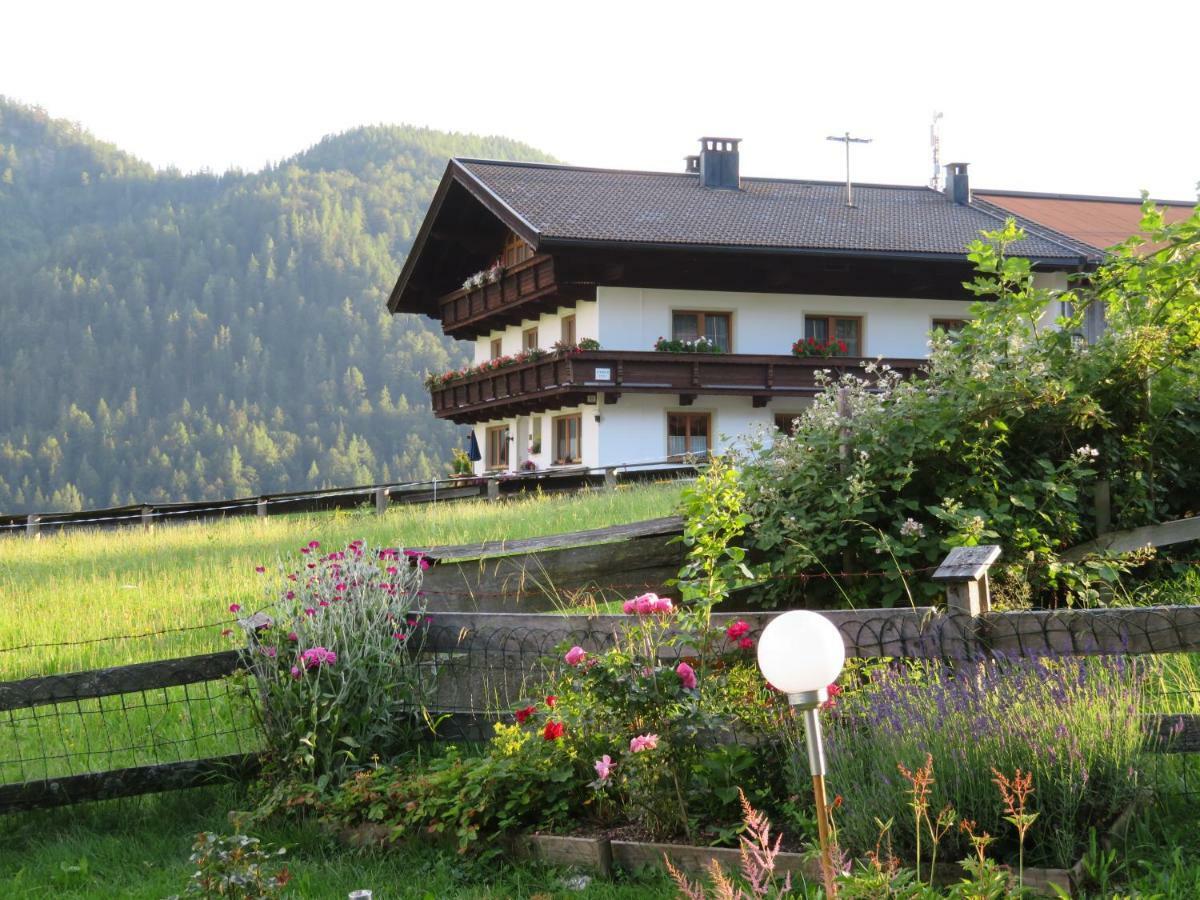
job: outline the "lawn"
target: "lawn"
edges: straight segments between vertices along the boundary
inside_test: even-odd
[[[80,529],[31,541],[23,537],[0,538],[0,681],[213,651],[230,646],[220,633],[228,624],[230,603],[256,609],[263,599],[261,577],[253,569],[314,540],[336,547],[359,537],[373,546],[431,546],[539,536],[632,522],[672,514],[678,502],[680,486],[677,482],[589,491],[578,495],[534,495],[497,503],[466,501],[420,506],[396,506],[382,518],[367,510],[160,526],[148,532],[135,528],[115,530]],[[150,636],[100,641],[95,639],[145,633]]]
[[[227,810],[245,807],[249,801],[237,788],[222,787],[86,805],[8,817],[0,822],[6,838],[0,844],[0,896],[12,898],[53,896],[57,898],[160,898],[184,891],[192,871],[187,859],[196,833],[204,830],[231,833]],[[386,852],[351,852],[330,839],[315,823],[288,823],[255,829],[255,837],[289,848],[284,859],[293,878],[287,896],[295,898],[339,898],[356,889],[371,888],[377,900],[474,898],[577,897],[583,900],[630,900],[674,897],[674,893],[663,874],[610,882],[593,879],[585,890],[569,890],[563,882],[577,873],[532,864],[510,865],[496,860],[482,861],[418,844]]]

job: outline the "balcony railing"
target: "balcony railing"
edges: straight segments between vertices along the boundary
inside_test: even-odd
[[[594,402],[617,403],[622,393],[678,394],[678,405],[690,405],[699,395],[726,395],[749,396],[757,408],[774,398],[809,397],[820,391],[816,372],[829,369],[835,376],[844,372],[863,374],[862,364],[869,360],[857,357],[799,358],[788,355],[701,354],[600,350],[554,355],[462,379],[431,391],[434,415],[460,423],[470,423]],[[881,361],[906,376],[915,373],[926,360],[912,359],[885,359]]]
[[[536,319],[541,312],[595,297],[595,285],[562,284],[556,277],[554,261],[550,255],[541,254],[506,269],[497,281],[472,288],[463,288],[445,295],[438,300],[439,314],[444,332],[457,338],[471,338],[525,319]]]

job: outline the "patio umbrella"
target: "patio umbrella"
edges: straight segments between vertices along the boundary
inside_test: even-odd
[[[477,439],[474,430],[469,435],[468,457],[472,462],[481,461],[482,457]]]

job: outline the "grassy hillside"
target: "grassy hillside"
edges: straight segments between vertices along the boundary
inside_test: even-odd
[[[156,170],[78,127],[0,97],[0,406],[0,512],[62,511],[129,502],[210,499],[267,492],[429,477],[441,473],[462,431],[431,416],[422,376],[463,362],[463,351],[426,318],[388,315],[384,304],[449,156],[545,160],[545,153],[502,138],[449,134],[405,126],[360,128],[330,138],[278,165],[255,173],[193,174]]]
[[[0,540],[0,680],[226,649],[231,643],[219,633],[233,618],[227,610],[232,602],[254,610],[263,603],[263,577],[254,571],[314,540],[333,548],[360,537],[373,546],[430,546],[538,536],[632,522],[670,514],[679,500],[679,484],[668,483],[567,496],[536,496],[499,503],[482,501],[395,508],[382,518],[366,512],[233,519],[223,523],[162,526],[149,532],[133,529],[106,531],[82,529],[33,541],[15,535]],[[168,631],[142,638],[83,643],[100,637]],[[15,647],[72,641],[68,646]],[[212,627],[166,631],[216,622]]]

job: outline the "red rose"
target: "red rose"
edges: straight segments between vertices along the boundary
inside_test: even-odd
[[[743,620],[739,619],[727,627],[726,632],[728,639],[732,640],[736,640],[743,637],[750,629],[750,625]]]
[[[535,712],[535,707],[531,705],[521,709],[517,710],[515,714],[518,724],[524,724]]]
[[[740,640],[738,645],[741,650],[751,650],[754,646],[754,642],[752,638],[748,637],[745,637]]]
[[[557,699],[555,695],[550,695],[545,697],[545,703],[548,708],[554,708],[556,704]]]
[[[565,727],[563,723],[558,721],[548,721],[543,730],[543,738],[547,741],[552,741],[561,739],[565,731]]]

